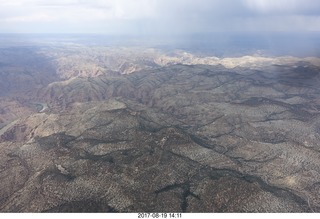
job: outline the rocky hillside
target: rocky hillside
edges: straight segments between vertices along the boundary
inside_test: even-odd
[[[37,99],[38,95],[34,95],[41,89],[54,89],[56,82],[62,82],[63,86],[71,81],[74,83],[73,79],[86,81],[96,77],[103,78],[118,77],[124,75],[142,71],[157,69],[179,64],[188,65],[198,65],[221,66],[229,69],[240,68],[254,69],[258,70],[277,65],[296,67],[308,67],[312,66],[316,68],[320,67],[320,59],[313,57],[306,58],[286,57],[273,57],[251,56],[220,58],[213,56],[201,56],[188,53],[184,51],[176,51],[166,52],[159,49],[146,48],[126,47],[121,48],[115,47],[91,47],[77,44],[63,45],[58,44],[54,46],[22,46],[0,48],[0,96],[8,96],[30,101]]]
[[[5,212],[220,212],[320,212],[319,186],[320,178],[320,156],[319,151],[320,129],[319,68],[315,65],[268,65],[258,70],[241,66],[230,69],[220,65],[174,65],[144,70],[127,75],[112,76],[82,77],[53,83],[38,90],[36,97],[49,104],[50,110],[44,113],[34,113],[20,120],[1,135],[0,152],[0,180],[0,211]]]
[[[0,92],[0,97],[7,96],[12,96],[27,97],[28,95],[32,95],[32,92],[53,82],[59,80],[59,76],[56,75],[55,69],[52,64],[48,58],[43,56],[36,53],[36,48],[30,47],[15,47],[9,48],[0,48]]]

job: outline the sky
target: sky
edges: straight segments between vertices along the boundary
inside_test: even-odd
[[[314,0],[8,0],[0,0],[0,33],[82,33],[105,34],[189,34],[223,32],[256,32],[260,31],[273,32],[299,32],[320,31],[320,0]]]

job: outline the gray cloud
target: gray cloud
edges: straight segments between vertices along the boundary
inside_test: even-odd
[[[313,15],[319,15],[320,13],[320,1],[314,0],[279,0],[275,1],[261,0],[243,0],[244,4],[250,9],[258,14],[267,15],[273,14],[282,15],[304,15],[308,16]]]
[[[129,33],[144,34],[153,33],[172,34],[219,32],[232,31],[320,31],[320,1],[316,0],[196,0],[101,0],[0,0],[0,32],[79,32],[102,33]]]

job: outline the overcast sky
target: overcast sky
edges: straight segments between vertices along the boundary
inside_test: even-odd
[[[320,0],[314,0],[0,0],[0,32],[5,33],[93,33],[116,34],[166,34],[170,33],[177,34],[246,31],[320,31]]]

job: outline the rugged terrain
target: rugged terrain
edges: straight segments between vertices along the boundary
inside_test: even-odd
[[[320,150],[319,146],[320,134],[320,72],[317,58],[300,59],[291,57],[274,58],[248,57],[225,59],[213,57],[194,57],[190,54],[171,55],[159,54],[153,50],[137,55],[128,53],[131,59],[123,58],[129,65],[121,63],[121,59],[97,62],[104,52],[87,55],[90,49],[85,48],[82,55],[64,55],[71,51],[44,48],[36,53],[53,75],[22,91],[28,95],[3,94],[2,103],[14,107],[1,108],[4,116],[0,144],[0,211],[7,212],[204,212],[320,212]],[[123,54],[123,50],[119,50],[116,56]]]

